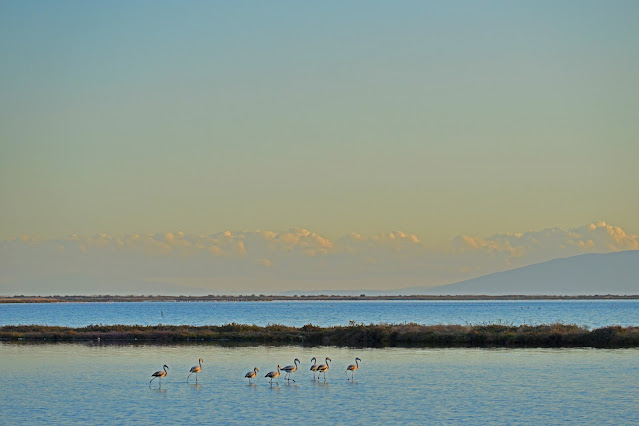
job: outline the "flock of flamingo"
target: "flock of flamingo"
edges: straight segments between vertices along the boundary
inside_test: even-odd
[[[296,357],[294,363],[282,368],[278,363],[276,371],[271,371],[264,376],[270,379],[269,383],[272,387],[273,379],[279,378],[282,370],[285,374],[284,380],[296,382],[291,378],[291,374],[297,371],[301,362]],[[326,381],[326,373],[329,369],[331,360],[328,356],[325,359],[325,363],[318,365],[315,356],[311,360],[312,364],[309,370],[313,372],[313,380],[319,380],[321,374],[323,374],[324,381]],[[348,366],[346,370],[347,380],[354,380],[354,373],[359,367],[360,358],[355,358],[355,363]],[[163,364],[163,369],[153,373],[149,387],[154,379],[159,378],[160,386],[162,377],[167,376],[169,367]],[[199,358],[199,364],[191,368],[186,380],[188,384],[189,377],[194,373],[196,376],[196,384],[198,380],[198,375],[202,370],[202,365],[203,359]],[[250,384],[252,384],[252,380],[256,377],[259,370],[256,366],[254,369],[245,374],[245,378],[248,378]],[[349,371],[352,373],[350,378],[347,376]],[[276,381],[275,383],[279,385]]]

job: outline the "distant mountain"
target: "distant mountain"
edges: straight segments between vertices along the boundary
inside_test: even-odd
[[[639,250],[603,254],[589,254],[557,259],[511,270],[491,274],[453,284],[436,287],[414,287],[393,291],[392,294],[412,294],[457,295],[463,294],[474,295],[601,295],[609,294],[622,295],[639,295]]]

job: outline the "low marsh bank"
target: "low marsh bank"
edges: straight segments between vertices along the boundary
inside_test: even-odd
[[[587,328],[569,324],[527,325],[515,326],[499,324],[465,325],[423,325],[411,323],[401,324],[352,324],[347,326],[319,327],[309,324],[299,328],[280,325],[259,326],[232,323],[220,326],[172,326],[166,325],[144,326],[112,325],[107,326],[95,325],[77,328],[33,325],[0,326],[0,340],[11,341],[44,342],[89,341],[116,342],[137,341],[155,343],[193,342],[206,341],[226,341],[231,342],[347,346],[356,347],[416,347],[547,347],[551,348],[570,347],[619,348],[639,347],[639,327],[610,326],[591,330]]]
[[[80,295],[58,296],[0,296],[0,303],[107,303],[130,302],[261,302],[284,301],[397,301],[412,301],[421,300],[425,301],[464,300],[480,300],[484,301],[499,300],[633,300],[639,299],[639,295],[503,295],[368,295],[364,294],[356,295],[263,295],[253,295],[219,295],[197,296],[171,296],[151,295],[147,296],[137,295],[122,296],[118,295],[106,295],[86,296]]]

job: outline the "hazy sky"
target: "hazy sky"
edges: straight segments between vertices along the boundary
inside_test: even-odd
[[[359,234],[349,234],[335,240],[327,238],[313,231],[299,228],[280,231],[223,232],[206,235],[181,233],[129,234],[121,238],[104,233],[90,236],[72,235],[63,238],[51,239],[24,236],[0,243],[0,294],[157,294],[268,293],[288,291],[329,290],[393,290],[416,286],[429,287],[451,283],[474,277],[558,258],[585,254],[639,249],[639,236],[627,233],[621,228],[602,221],[566,230],[554,228],[515,234],[497,234],[488,238],[479,238],[467,235],[458,236],[445,250],[428,249],[416,235],[402,232],[383,233],[367,237]],[[601,282],[599,294],[608,294],[615,282]]]
[[[557,227],[569,230],[601,219],[634,233],[639,232],[639,118],[639,3],[635,1],[532,1],[378,2],[366,0],[308,2],[24,1],[0,2],[0,241],[26,234],[48,238],[105,233],[116,236],[183,231],[195,235],[232,231],[308,229],[334,241],[353,232],[368,236],[399,230],[417,235],[424,246],[442,250],[458,235],[481,237]]]

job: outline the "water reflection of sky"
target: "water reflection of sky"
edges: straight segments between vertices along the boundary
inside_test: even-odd
[[[386,322],[391,323],[415,322],[423,324],[475,324],[500,322],[513,325],[551,323],[558,322],[598,327],[609,325],[639,326],[639,300],[613,300],[517,301],[317,301],[291,302],[287,301],[267,302],[155,302],[22,304],[0,304],[0,325],[32,324],[62,325],[75,327],[93,324],[125,324],[154,325],[158,324],[219,325],[233,322],[258,325],[277,324],[300,326],[310,323],[321,326],[346,325],[351,321],[366,323]]]
[[[192,423],[376,423],[383,422],[556,423],[560,422],[629,423],[636,421],[635,410],[638,404],[639,370],[635,363],[639,350],[549,349],[370,349],[279,347],[224,347],[211,345],[154,346],[71,344],[35,345],[0,343],[0,410],[3,420],[12,423]],[[288,384],[280,376],[279,385],[269,386],[265,374],[278,365],[290,365],[297,356],[303,362],[300,370],[292,375],[296,382]],[[332,360],[326,383],[313,381],[309,366],[313,355],[322,361],[328,355]],[[197,386],[186,383],[186,376],[199,357],[205,358]],[[160,388],[155,382],[149,387],[150,374],[164,364],[171,367]],[[357,356],[363,359],[352,383],[346,380],[345,368]],[[243,374],[256,366],[261,370],[253,385],[249,385]]]

